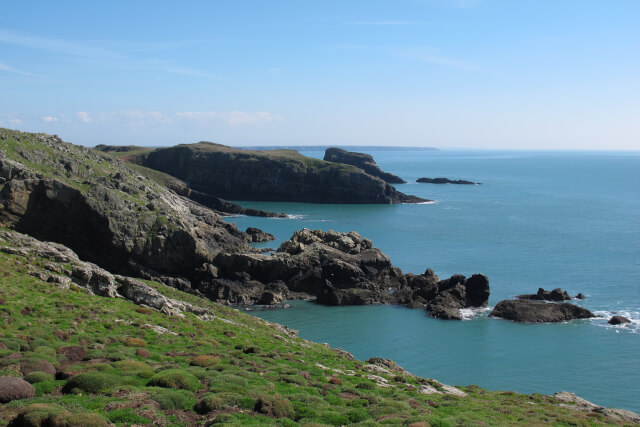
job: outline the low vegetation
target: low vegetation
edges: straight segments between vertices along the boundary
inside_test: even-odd
[[[0,405],[0,425],[100,426],[105,425],[199,425],[332,426],[347,425],[366,426],[389,425],[435,426],[474,425],[606,425],[618,422],[599,413],[587,413],[560,406],[551,397],[484,390],[475,386],[460,387],[468,396],[418,393],[421,387],[440,383],[419,378],[401,370],[386,371],[379,366],[352,359],[344,352],[298,338],[293,331],[157,283],[147,282],[167,296],[184,300],[210,309],[217,317],[207,322],[187,312],[184,318],[170,317],[150,308],[137,306],[125,300],[94,296],[73,285],[66,288],[58,284],[45,282],[34,276],[34,268],[44,268],[45,261],[2,253],[0,263],[0,377],[22,377],[35,388],[35,397],[16,400]]]

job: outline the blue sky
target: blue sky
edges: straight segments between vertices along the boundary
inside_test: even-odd
[[[378,145],[433,146],[441,148],[582,149],[640,150],[640,0],[494,0],[189,1],[25,2],[4,2],[0,8],[0,127],[55,133],[69,141],[85,145],[110,144],[167,145],[205,140],[231,145]]]

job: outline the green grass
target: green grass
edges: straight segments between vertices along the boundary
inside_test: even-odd
[[[0,340],[9,350],[0,350],[0,372],[4,375],[22,376],[18,359],[10,358],[17,352],[24,358],[46,359],[67,377],[55,380],[39,371],[26,376],[36,387],[36,397],[0,405],[0,427],[20,416],[36,423],[54,419],[62,425],[104,425],[108,422],[117,424],[204,425],[208,419],[218,425],[286,426],[291,425],[408,425],[421,421],[433,425],[612,425],[615,421],[598,414],[588,414],[557,406],[548,396],[493,392],[472,386],[464,388],[469,397],[418,394],[415,389],[425,381],[402,373],[377,374],[387,378],[393,387],[383,388],[366,378],[370,372],[364,369],[364,362],[344,358],[328,347],[291,336],[264,321],[235,310],[153,282],[146,282],[169,297],[180,299],[211,309],[218,318],[214,321],[204,321],[189,313],[183,318],[170,317],[154,310],[143,309],[123,299],[111,299],[89,295],[74,288],[64,289],[27,274],[27,268],[44,264],[39,258],[28,259],[3,253],[0,258]],[[88,351],[87,360],[69,362],[56,352],[58,347],[80,345]],[[145,324],[159,325],[177,334],[161,334],[140,327]],[[145,356],[137,354],[140,348],[126,343],[145,343]],[[210,361],[193,364],[193,360]]]

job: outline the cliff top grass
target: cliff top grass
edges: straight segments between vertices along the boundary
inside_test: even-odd
[[[120,298],[113,299],[91,295],[78,286],[44,282],[37,277],[39,271],[60,269],[64,275],[65,267],[37,257],[16,255],[2,252],[0,259],[0,376],[25,377],[34,385],[37,396],[0,405],[0,425],[6,425],[17,418],[32,425],[185,425],[337,426],[342,425],[373,426],[384,425],[443,426],[466,425],[615,425],[616,421],[598,413],[587,413],[560,406],[551,397],[484,390],[475,386],[460,387],[467,397],[445,394],[422,394],[417,391],[422,386],[440,387],[439,383],[415,377],[402,370],[381,370],[365,362],[353,360],[344,352],[298,338],[294,332],[235,310],[154,282],[147,282],[168,297],[182,299],[215,312],[215,319],[206,321],[187,312],[184,318],[171,317],[145,306],[139,306]],[[51,374],[28,372],[32,368],[48,370],[52,365],[57,372],[54,380]]]

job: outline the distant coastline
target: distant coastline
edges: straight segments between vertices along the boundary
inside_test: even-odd
[[[301,145],[292,146],[288,145],[281,145],[275,146],[243,146],[233,147],[236,148],[261,151],[264,150],[289,149],[299,151],[324,151],[328,148],[333,147],[341,148],[346,150],[369,151],[439,151],[439,149],[434,147],[421,147],[399,146],[371,146],[349,145],[311,145],[307,146]]]

